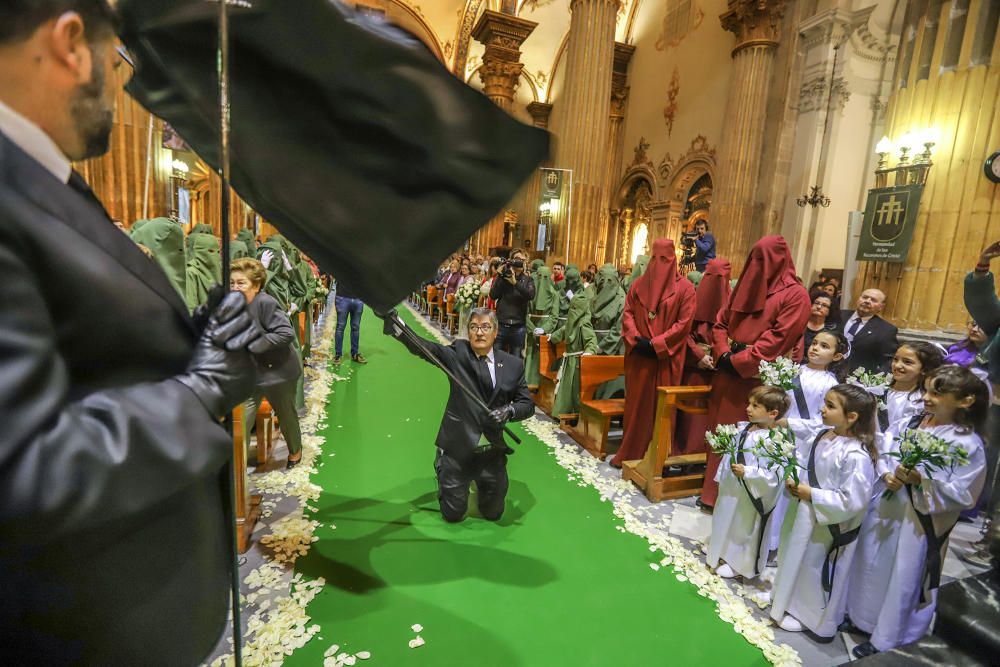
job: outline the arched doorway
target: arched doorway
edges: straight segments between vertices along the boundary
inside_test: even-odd
[[[643,176],[639,176],[625,183],[620,192],[617,210],[611,212],[612,231],[609,248],[614,251],[608,253],[608,259],[617,266],[633,265],[636,257],[647,253],[651,233],[652,215],[651,205],[653,201],[653,184]]]
[[[685,231],[693,231],[696,222],[709,219],[709,212],[711,205],[713,184],[710,173],[705,173],[692,184],[688,191],[682,221]]]

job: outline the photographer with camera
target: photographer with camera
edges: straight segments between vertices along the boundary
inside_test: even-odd
[[[716,258],[716,241],[714,237],[708,230],[708,224],[707,220],[699,220],[695,226],[695,234],[691,241],[694,247],[694,255],[693,262],[697,271],[703,274],[709,261]]]
[[[496,348],[520,358],[524,346],[526,331],[525,324],[528,305],[535,295],[535,288],[533,280],[525,271],[525,254],[518,249],[512,254],[510,259],[503,262],[490,291],[490,298],[496,302],[496,311],[499,322],[499,333],[496,340]]]

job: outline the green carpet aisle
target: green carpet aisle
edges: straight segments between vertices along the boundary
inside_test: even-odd
[[[524,441],[509,462],[511,484],[505,516],[496,526],[473,515],[460,525],[446,525],[438,515],[433,472],[434,440],[448,386],[441,371],[412,356],[400,344],[381,334],[381,322],[366,310],[362,327],[361,350],[371,363],[351,368],[346,355],[343,372],[353,371],[349,381],[337,384],[331,399],[325,462],[312,481],[324,489],[311,516],[323,523],[308,554],[297,561],[295,569],[307,578],[325,577],[326,586],[306,610],[323,630],[285,664],[319,666],[332,644],[340,645],[338,652],[370,652],[370,659],[356,664],[525,666],[670,664],[743,666],[767,664],[762,654],[716,616],[714,603],[699,596],[695,587],[649,569],[655,558],[642,538],[619,532],[609,504],[601,503],[595,491],[572,484],[542,443],[515,426]],[[419,634],[426,644],[412,649],[407,644]],[[412,325],[416,324],[405,310],[402,316]]]

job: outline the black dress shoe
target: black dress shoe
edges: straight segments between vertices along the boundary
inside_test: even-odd
[[[705,504],[699,496],[695,502],[697,507],[703,512],[710,514],[714,513],[714,508],[715,507]]]
[[[291,469],[295,467],[300,464],[302,459],[300,458],[296,460],[288,459],[286,463],[286,469]]]
[[[852,654],[858,658],[865,658],[880,652],[869,642],[865,642],[854,647]]]
[[[852,634],[867,636],[870,636],[870,633],[865,632],[856,626],[849,618],[846,618],[838,627],[838,632]]]

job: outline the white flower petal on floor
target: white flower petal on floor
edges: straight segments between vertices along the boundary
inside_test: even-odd
[[[410,649],[414,649],[424,645],[425,643],[424,639],[418,635],[415,639],[410,640],[408,644]]]
[[[419,624],[415,624],[411,626],[411,630],[416,633],[418,633],[422,631],[423,630],[423,626]]]

